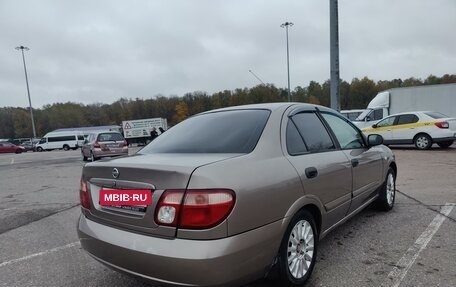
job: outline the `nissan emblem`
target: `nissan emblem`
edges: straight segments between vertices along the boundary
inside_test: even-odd
[[[113,168],[112,173],[113,178],[118,178],[120,174],[119,170],[117,168]]]

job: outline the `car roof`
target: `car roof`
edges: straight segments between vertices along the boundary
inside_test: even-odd
[[[317,110],[336,112],[329,108],[322,106],[313,104],[298,102],[278,102],[276,103],[267,103],[255,104],[241,105],[217,109],[200,113],[201,114],[217,112],[224,111],[236,110],[251,109],[265,109],[273,111],[278,109],[295,106],[297,108],[305,110],[312,110],[319,109]]]

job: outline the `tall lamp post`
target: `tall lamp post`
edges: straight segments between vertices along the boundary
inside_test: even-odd
[[[286,29],[286,35],[287,53],[287,65],[288,83],[288,101],[291,102],[290,84],[290,79],[289,62],[289,51],[288,34],[288,28],[294,25],[292,22],[286,22],[282,24],[279,26]]]
[[[36,133],[34,119],[33,115],[33,111],[31,101],[29,88],[28,79],[26,67],[24,52],[25,49],[27,51],[31,49],[27,48],[29,47],[19,46],[14,49],[19,50],[21,50],[22,54],[24,69],[26,82],[28,97],[30,113],[32,125],[33,135],[34,138],[36,138]]]

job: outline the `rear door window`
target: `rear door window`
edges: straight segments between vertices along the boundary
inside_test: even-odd
[[[400,115],[397,122],[397,125],[409,124],[418,122],[419,118],[416,115],[412,114],[407,114],[405,115]]]
[[[286,142],[288,153],[291,155],[298,155],[307,152],[307,148],[305,144],[303,139],[299,133],[295,125],[292,120],[289,120],[287,125],[286,138]]]
[[[294,115],[292,118],[293,123],[295,124],[306,145],[308,150],[312,152],[317,152],[331,150],[335,149],[335,146],[328,132],[323,124],[316,114],[312,112],[304,112]]]

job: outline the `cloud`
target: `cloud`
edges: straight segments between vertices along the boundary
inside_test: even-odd
[[[285,32],[279,24],[291,20],[295,25],[289,29],[291,86],[306,86],[310,80],[323,81],[329,78],[329,2],[320,0],[264,1],[219,0],[87,1],[28,0],[24,1],[5,0],[0,2],[0,80],[0,106],[28,106],[21,55],[13,47],[24,45],[32,48],[26,54],[32,100],[34,107],[57,102],[110,103],[120,98],[148,98],[157,95],[180,95],[197,90],[211,92],[257,85],[259,81],[247,71],[252,70],[264,81],[280,87],[286,87],[286,57]],[[424,1],[400,0],[356,1],[339,1],[340,63],[341,77],[349,81],[354,77],[367,76],[376,80],[415,77],[425,77],[430,74],[454,73],[456,41],[449,33],[456,24],[456,3],[451,0]]]

